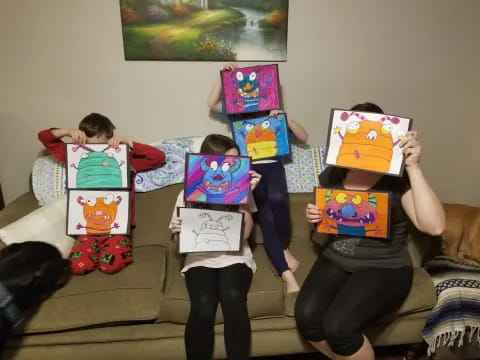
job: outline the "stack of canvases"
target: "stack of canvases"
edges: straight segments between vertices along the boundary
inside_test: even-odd
[[[127,236],[130,231],[130,185],[130,181],[128,148],[127,144],[120,144],[117,148],[113,148],[106,144],[93,144],[83,145],[67,144],[67,180],[68,194],[67,217],[67,234],[73,236],[79,236],[73,246],[71,256],[73,272],[79,274],[90,272],[98,265],[103,272],[109,273],[118,271],[126,265],[131,257],[131,250]],[[118,251],[114,250],[113,242],[125,245]]]
[[[274,116],[262,116],[261,111],[279,109],[279,78],[277,65],[266,65],[239,69],[234,72],[225,70],[221,74],[223,85],[226,114],[245,119],[232,122],[234,140],[240,149],[240,156],[218,156],[190,153],[186,155],[186,171],[184,197],[185,203],[203,203],[229,205],[247,205],[250,195],[250,170],[252,160],[270,159],[290,154],[286,116],[283,112]],[[180,235],[180,252],[215,251],[240,251],[243,228],[243,214],[239,212],[212,210],[211,205],[208,209],[191,208],[182,207],[178,208],[178,215],[182,220],[182,231]]]

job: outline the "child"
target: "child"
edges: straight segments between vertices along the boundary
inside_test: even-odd
[[[284,167],[280,161],[274,160],[258,160],[253,162],[252,168],[262,176],[262,181],[254,192],[255,201],[258,208],[257,220],[261,229],[265,247],[278,274],[285,283],[287,293],[294,293],[299,291],[299,285],[293,273],[297,268],[299,263],[292,255],[288,249],[291,235],[291,225],[288,192]],[[282,110],[273,110],[268,113],[262,112],[258,113],[242,114],[235,116],[226,115],[224,103],[221,99],[221,82],[219,77],[210,93],[206,103],[210,109],[220,114],[231,121],[261,116],[276,116]],[[302,142],[307,142],[308,134],[301,125],[287,117],[288,127],[294,136]],[[235,64],[228,64],[222,70],[233,71],[237,68]]]
[[[314,264],[302,287],[295,305],[295,317],[299,331],[315,348],[330,359],[374,360],[375,356],[371,344],[363,333],[366,327],[382,316],[397,309],[402,303],[410,291],[413,275],[413,271],[406,243],[408,232],[408,219],[418,230],[437,237],[445,230],[445,214],[442,206],[423,174],[419,164],[421,149],[416,132],[411,131],[407,133],[401,145],[405,159],[405,174],[402,178],[356,169],[347,169],[331,166],[324,170],[320,176],[320,182],[323,187],[363,191],[389,191],[391,195],[390,237],[385,239],[332,235]],[[319,223],[325,215],[313,204],[308,204],[305,213],[308,222],[315,224]],[[370,102],[354,106],[351,110],[383,113],[382,109]]]
[[[59,251],[53,246],[47,243],[36,241],[29,241],[13,244],[3,248],[0,252],[0,358],[4,349],[6,341],[12,329],[24,319],[28,312],[35,309],[42,301],[67,282],[70,274],[69,261],[63,259]]]
[[[185,275],[186,283],[191,303],[191,308],[185,332],[185,342],[187,359],[212,359],[214,343],[214,322],[217,306],[220,301],[224,317],[224,333],[226,350],[228,359],[248,359],[251,339],[249,318],[247,308],[247,293],[250,287],[252,276],[256,269],[251,250],[247,241],[253,227],[251,212],[255,210],[255,206],[253,202],[248,206],[232,206],[203,204],[198,206],[219,210],[230,210],[235,208],[244,213],[244,232],[241,250],[237,252],[219,252],[191,253],[186,256],[184,268],[180,271]],[[212,134],[206,137],[200,149],[200,153],[212,155],[238,155],[239,151],[233,140],[225,136]],[[176,208],[184,206],[182,190],[178,197],[169,228],[177,239],[181,229],[182,220],[176,216]],[[260,175],[251,170],[251,189],[255,188],[260,179]]]
[[[165,155],[162,151],[151,146],[131,141],[123,137],[113,135],[115,127],[107,117],[97,113],[90,113],[79,123],[79,130],[72,130],[57,128],[47,129],[39,132],[38,137],[41,142],[58,161],[65,163],[66,146],[61,138],[70,137],[74,144],[85,144],[106,143],[115,149],[121,143],[130,145],[130,164],[134,171],[145,171],[165,163]],[[121,270],[133,261],[131,241],[127,236],[121,235],[93,236],[89,235],[82,235],[75,242],[70,253],[72,272],[76,275],[82,275],[91,272],[98,266],[102,272],[111,274]],[[134,176],[131,176],[131,190],[130,194],[131,208],[131,226],[135,228],[135,209],[134,205],[135,193],[135,187]]]

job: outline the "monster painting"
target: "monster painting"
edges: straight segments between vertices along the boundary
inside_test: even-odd
[[[67,217],[67,235],[103,235],[116,234],[114,235],[128,234],[130,229],[129,222],[130,197],[128,190],[70,190],[68,194]]]
[[[243,232],[243,222],[244,214],[240,212],[221,211],[193,208],[186,208],[182,207],[177,209],[178,215],[182,220],[182,230],[179,236],[179,253],[198,252],[239,251]]]
[[[388,238],[389,234],[390,200],[389,193],[385,192],[350,191],[337,189],[316,188],[315,195],[315,202],[317,206],[323,213],[322,221],[317,226],[317,231],[323,233],[344,235],[358,237],[365,237]]]
[[[279,109],[279,81],[278,66],[274,64],[272,65],[266,65],[242,68],[238,68],[233,71],[221,71],[221,75],[225,105],[225,112],[229,114],[244,113],[275,109]]]
[[[81,145],[71,144],[67,144],[66,150],[67,178],[67,185],[69,189],[124,189],[129,187],[128,154],[128,146],[125,144],[120,144],[118,148],[113,148],[106,144],[87,144]]]
[[[233,136],[235,141],[239,147],[241,155],[250,156],[253,160],[278,157],[290,154],[290,146],[288,136],[288,130],[286,118],[286,114],[278,114],[277,116],[271,117],[264,117],[232,122]]]
[[[194,202],[218,204],[231,204],[235,205],[244,204],[248,202],[250,176],[249,173],[251,160],[249,157],[237,156],[217,156],[187,153],[186,157],[185,192],[185,202]]]
[[[404,158],[400,144],[406,133],[411,129],[412,119],[391,115],[363,112],[358,112],[346,110],[332,109],[329,130],[326,163],[347,168],[355,168],[398,176],[403,176]]]

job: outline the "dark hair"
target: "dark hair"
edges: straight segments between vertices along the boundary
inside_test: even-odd
[[[14,298],[15,303],[22,313],[40,304],[45,298],[49,296],[57,289],[65,284],[69,278],[70,274],[70,261],[63,259],[57,248],[47,243],[36,241],[28,241],[26,242],[12,244],[0,250],[0,282],[7,288]]]
[[[375,113],[379,113],[383,114],[384,112],[379,106],[373,103],[369,102],[365,102],[365,103],[355,105],[350,109],[354,111],[370,112]]]
[[[256,118],[269,116],[270,112],[271,111],[258,111],[260,112],[248,113],[240,113],[235,115],[234,117],[236,121],[241,120],[245,120],[252,119]]]
[[[239,150],[237,144],[230,138],[226,136],[218,134],[211,134],[206,137],[202,143],[200,150],[200,154],[213,155],[223,155],[229,150],[234,148]]]
[[[109,118],[98,113],[91,113],[83,118],[79,124],[79,130],[81,130],[85,133],[87,137],[106,135],[107,139],[113,137],[115,127]]]

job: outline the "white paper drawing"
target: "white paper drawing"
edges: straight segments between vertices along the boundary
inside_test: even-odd
[[[81,145],[71,144],[67,144],[66,154],[67,174],[67,187],[70,189],[93,189],[120,188],[124,189],[129,187],[128,154],[128,146],[125,144],[120,144],[118,148],[113,148],[106,144],[87,144]]]
[[[178,209],[178,215],[182,220],[182,228],[179,239],[179,253],[200,252],[225,251],[239,251],[243,232],[243,213],[239,212],[222,211],[193,208],[186,208],[182,207]]]
[[[354,168],[400,176],[403,172],[404,158],[400,144],[402,140],[411,127],[412,119],[399,116],[337,109],[332,109],[328,137],[328,146],[326,160],[326,164],[341,166],[347,168]]]
[[[107,235],[112,234],[117,235],[129,233],[130,227],[129,221],[130,215],[130,195],[128,190],[70,190],[68,194],[67,231],[67,235]]]

